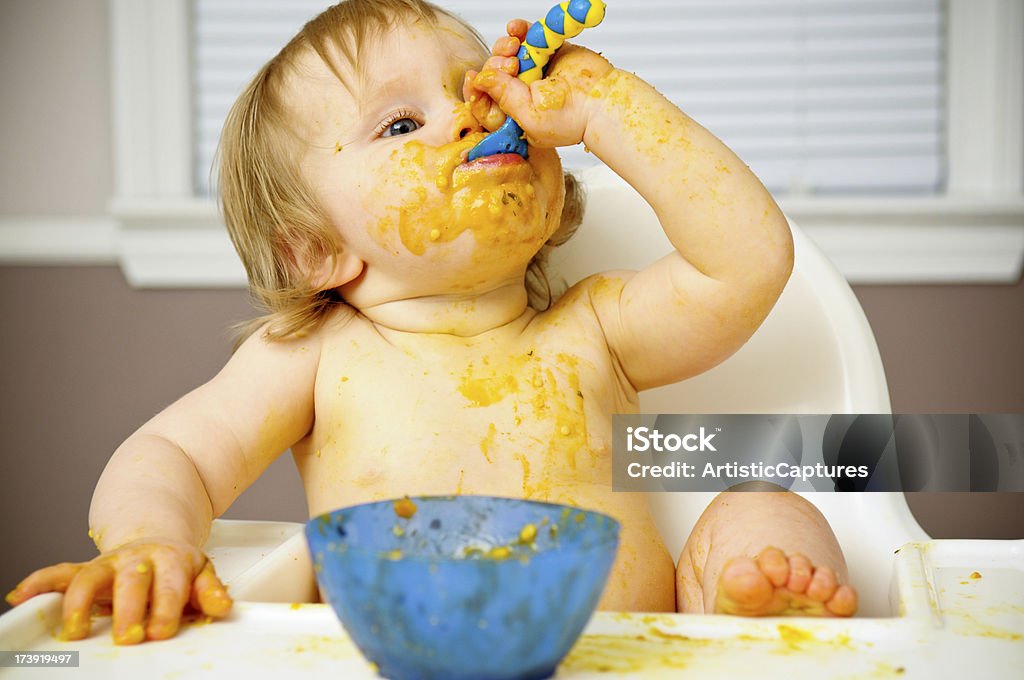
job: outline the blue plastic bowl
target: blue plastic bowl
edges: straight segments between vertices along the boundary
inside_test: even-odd
[[[406,518],[410,506],[391,500],[339,509],[308,521],[306,532],[319,584],[350,637],[383,676],[397,680],[428,679],[461,680],[538,679],[550,676],[586,625],[603,591],[617,548],[619,523],[606,515],[561,505],[498,497],[462,496],[454,497],[414,497],[415,513]]]

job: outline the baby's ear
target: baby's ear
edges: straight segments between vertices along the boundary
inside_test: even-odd
[[[364,262],[347,248],[341,246],[335,253],[324,256],[319,263],[312,263],[314,267],[311,278],[313,285],[320,291],[325,291],[335,289],[357,278],[363,270]]]

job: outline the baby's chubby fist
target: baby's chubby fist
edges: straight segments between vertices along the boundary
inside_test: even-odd
[[[614,68],[603,56],[583,47],[565,43],[549,61],[545,76],[529,85],[518,79],[518,60],[515,56],[529,26],[525,20],[513,20],[507,26],[508,36],[495,41],[490,57],[480,72],[468,71],[464,85],[464,95],[475,117],[489,130],[494,130],[503,122],[505,114],[511,115],[522,127],[530,144],[545,147],[571,146],[583,140],[595,101],[591,94],[598,81]]]

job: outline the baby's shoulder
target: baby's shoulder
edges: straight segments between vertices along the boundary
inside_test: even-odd
[[[593,316],[600,308],[615,303],[619,298],[624,285],[636,272],[629,270],[614,270],[588,276],[569,288],[545,313],[554,316],[570,314],[571,315]]]
[[[329,309],[320,319],[300,330],[287,333],[282,333],[275,328],[275,323],[279,323],[279,319],[270,319],[251,333],[238,349],[239,354],[245,352],[256,354],[276,354],[316,356],[324,345],[336,338],[345,335],[346,329],[359,314],[346,304],[339,304]]]
[[[542,335],[551,335],[562,338],[566,332],[584,334],[581,336],[594,340],[599,339],[606,341],[604,317],[608,315],[613,305],[617,305],[624,284],[635,272],[625,270],[616,270],[588,276],[572,286],[553,303],[547,310],[538,313],[531,325]]]

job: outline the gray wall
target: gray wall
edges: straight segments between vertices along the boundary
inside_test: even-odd
[[[216,372],[230,353],[229,324],[251,316],[244,291],[137,291],[126,285],[117,267],[0,267],[0,481],[0,517],[0,588],[8,588],[32,569],[52,562],[89,559],[95,552],[86,534],[88,504],[94,484],[112,450],[145,419]],[[40,215],[101,215],[111,191],[107,7],[103,0],[5,0],[0,3],[0,197],[0,217]],[[1024,282],[1011,286],[920,286],[855,288],[878,337],[896,412],[1024,412]],[[922,526],[936,537],[1024,538],[1024,494],[914,494],[909,501]],[[285,456],[227,512],[228,518],[305,520],[305,505],[297,474]]]
[[[3,0],[0,4],[0,214],[93,215],[103,213],[112,187],[110,128],[109,49],[106,0]]]

